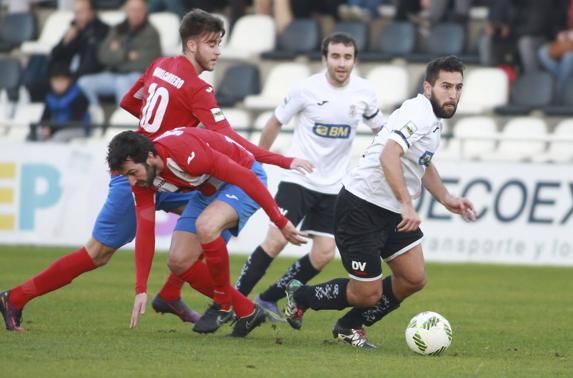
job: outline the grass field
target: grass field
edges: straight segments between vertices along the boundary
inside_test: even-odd
[[[0,332],[0,377],[172,376],[221,377],[259,376],[322,377],[355,376],[484,377],[573,376],[573,269],[477,265],[428,264],[429,283],[423,291],[404,303],[401,308],[368,330],[370,340],[382,347],[376,350],[360,350],[332,341],[330,330],[340,313],[333,311],[307,312],[303,329],[295,332],[286,324],[272,327],[267,323],[243,340],[226,337],[231,328],[225,326],[215,334],[206,336],[193,333],[189,325],[172,316],[159,316],[148,309],[136,330],[128,329],[133,293],[133,266],[131,253],[118,253],[106,267],[79,278],[68,287],[32,301],[25,309],[23,325],[29,330],[22,334]],[[413,314],[430,309],[443,314],[452,324],[454,336],[450,349],[440,357],[423,357],[408,351],[404,339],[404,330]],[[9,288],[34,274],[69,249],[0,246],[0,288]],[[159,254],[156,258],[149,286],[151,291],[157,291],[166,275],[165,255]],[[261,290],[286,269],[293,260],[280,258],[274,263],[265,279],[254,291]],[[186,287],[183,298],[193,307],[202,311],[209,303]],[[318,279],[322,281],[344,274],[339,261],[334,261]],[[245,257],[240,256],[231,258],[232,277],[236,277]]]

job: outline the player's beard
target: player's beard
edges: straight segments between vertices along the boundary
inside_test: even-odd
[[[432,90],[432,93],[430,99],[434,114],[439,118],[449,119],[450,118],[454,115],[457,109],[457,105],[458,104],[449,102],[442,104],[444,105],[440,105],[439,100],[437,99]],[[446,104],[449,105],[453,105],[453,110],[451,111],[446,111],[445,108]]]
[[[199,51],[198,51],[195,58],[200,67],[205,71],[213,71],[215,65],[211,66],[211,60],[207,58]]]
[[[140,186],[144,186],[144,187],[148,188],[152,187],[156,176],[157,176],[156,172],[156,168],[146,163],[143,163],[144,166],[146,170],[147,175],[147,179],[145,180],[141,180],[140,182]]]

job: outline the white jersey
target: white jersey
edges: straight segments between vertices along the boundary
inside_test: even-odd
[[[401,158],[402,168],[408,192],[413,199],[418,198],[421,193],[421,180],[424,173],[439,145],[442,128],[442,121],[438,119],[433,111],[430,101],[422,93],[417,96],[404,102],[401,107],[391,114],[384,128],[375,138],[373,144],[368,147],[356,168],[351,171],[344,179],[344,185],[347,190],[364,200],[386,209],[397,213],[401,213],[401,205],[394,194],[384,175],[380,162],[379,157],[388,139],[395,141],[403,148],[404,154]]]
[[[351,74],[348,84],[343,87],[334,87],[327,81],[326,73],[322,72],[309,77],[290,90],[283,103],[275,109],[275,115],[279,122],[285,126],[294,116],[298,115],[298,122],[295,128],[292,143],[287,155],[310,160],[315,166],[313,173],[303,174],[295,170],[285,171],[281,181],[296,183],[308,189],[327,194],[337,194],[341,187],[342,178],[347,171],[351,160],[351,148],[358,124],[362,121],[373,130],[384,126],[384,118],[378,107],[378,100],[373,87],[364,79]]]

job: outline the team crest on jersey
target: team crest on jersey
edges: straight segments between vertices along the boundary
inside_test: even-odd
[[[419,165],[422,165],[427,167],[430,163],[432,159],[433,155],[433,152],[427,151],[425,151],[419,159]]]
[[[316,123],[313,127],[313,133],[321,137],[329,138],[342,139],[346,139],[350,138],[351,130],[351,126],[347,125],[325,124]]]
[[[417,128],[413,122],[412,121],[408,121],[405,125],[402,126],[399,130],[403,136],[407,139],[411,137],[417,130]]]
[[[352,118],[356,117],[357,112],[356,105],[351,105],[350,108],[350,117]]]
[[[219,108],[213,108],[210,110],[213,115],[215,123],[221,121],[225,119],[225,117],[221,109]]]

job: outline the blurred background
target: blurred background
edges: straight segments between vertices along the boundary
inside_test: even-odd
[[[120,98],[155,57],[176,55],[182,50],[178,34],[179,19],[190,9],[200,7],[223,18],[227,31],[222,43],[222,54],[214,71],[201,76],[215,87],[219,103],[232,126],[256,144],[266,120],[293,84],[322,70],[319,47],[322,37],[333,31],[348,32],[357,40],[359,51],[355,73],[368,79],[376,87],[382,111],[388,116],[401,102],[419,92],[426,63],[433,57],[455,53],[467,64],[463,94],[455,117],[447,120],[445,136],[435,161],[450,191],[470,197],[479,212],[478,222],[470,225],[449,215],[425,193],[418,202],[425,239],[425,255],[430,261],[573,265],[573,235],[570,231],[573,212],[573,1],[399,0],[227,0],[90,0],[0,0],[0,249],[7,244],[78,245],[86,242],[98,211],[105,200],[108,175],[105,165],[106,144],[118,132],[136,127],[138,120],[118,107]],[[267,219],[260,211],[231,246],[231,251],[249,253],[263,237]],[[157,228],[159,247],[167,249],[175,216],[162,214]],[[361,127],[353,146],[354,164],[372,139],[367,127]],[[285,127],[273,147],[276,152],[287,153],[296,120]],[[151,37],[138,44],[130,31],[148,27]],[[271,191],[276,190],[281,170],[268,166]],[[299,255],[304,250],[293,247],[286,252]]]

